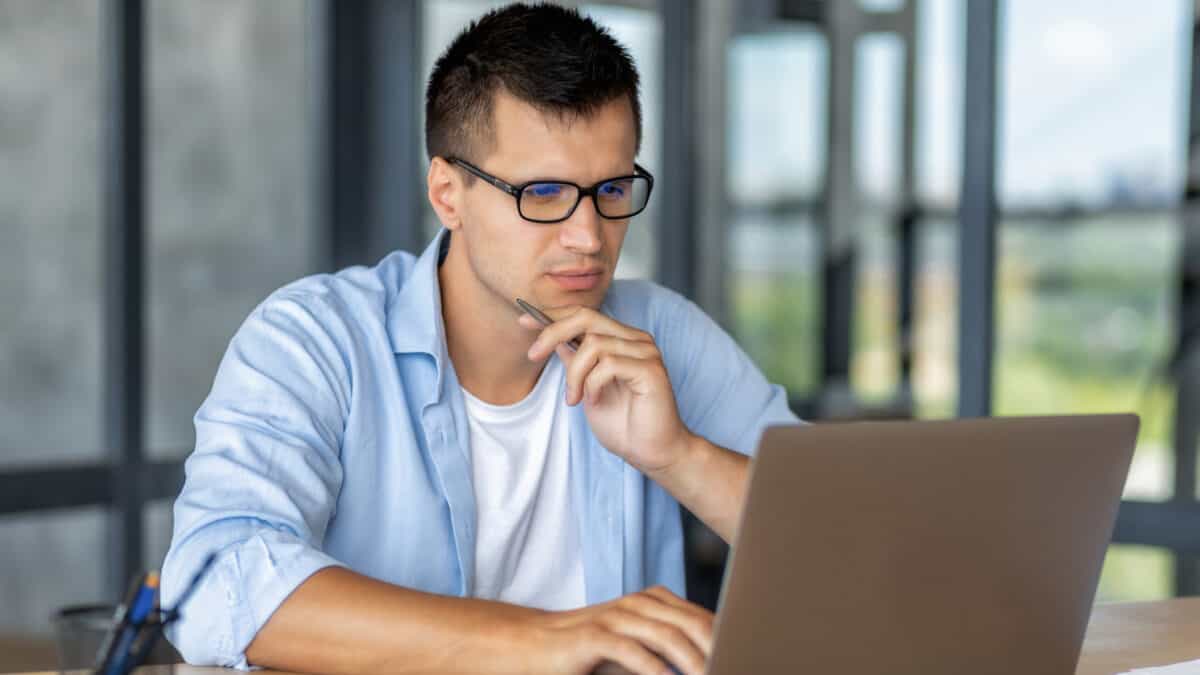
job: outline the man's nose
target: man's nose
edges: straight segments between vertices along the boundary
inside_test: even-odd
[[[585,196],[579,203],[571,216],[560,224],[560,243],[565,248],[582,253],[593,254],[599,252],[602,246],[601,233],[601,217],[597,211],[592,196]]]

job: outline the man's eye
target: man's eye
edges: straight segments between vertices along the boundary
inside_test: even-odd
[[[527,192],[533,196],[540,197],[551,197],[559,195],[562,191],[562,186],[555,184],[536,184],[527,188]]]
[[[601,194],[608,197],[619,197],[624,195],[626,191],[624,185],[616,183],[607,183],[602,185],[600,189]]]

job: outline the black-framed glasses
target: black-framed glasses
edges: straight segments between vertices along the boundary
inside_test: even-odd
[[[445,160],[458,166],[495,187],[513,196],[516,201],[518,212],[525,220],[537,223],[558,223],[570,218],[584,197],[590,196],[597,211],[604,218],[615,220],[631,218],[646,209],[653,184],[653,176],[635,162],[635,174],[606,179],[587,188],[568,181],[537,180],[515,185],[506,182],[461,159],[450,157]]]

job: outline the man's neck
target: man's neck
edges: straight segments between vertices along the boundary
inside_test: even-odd
[[[530,361],[525,354],[537,336],[518,324],[516,305],[499,301],[459,267],[468,264],[461,246],[458,251],[453,244],[438,272],[447,347],[461,386],[478,399],[497,405],[514,404],[525,398],[535,385],[544,365]]]

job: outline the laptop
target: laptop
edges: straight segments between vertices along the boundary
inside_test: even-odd
[[[840,424],[769,428],[763,435],[752,467],[747,500],[722,589],[708,675],[761,673],[962,675],[1074,673],[1135,443],[1139,419],[1133,415],[1082,416]]]

